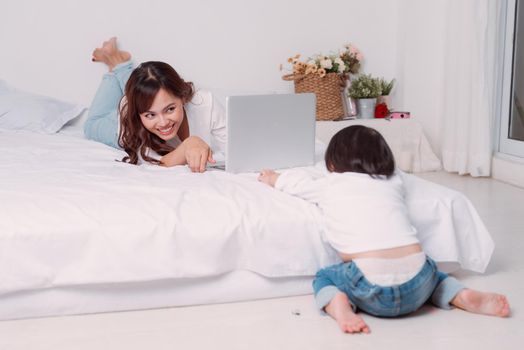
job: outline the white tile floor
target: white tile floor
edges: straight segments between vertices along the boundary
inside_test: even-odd
[[[118,313],[0,322],[0,349],[51,349],[55,350],[92,349],[250,349],[421,349],[524,349],[524,319],[522,315],[524,287],[524,190],[490,179],[476,179],[443,173],[428,173],[421,176],[427,179],[445,185],[463,192],[472,200],[496,242],[496,249],[491,263],[485,275],[461,272],[455,275],[468,286],[479,289],[497,291],[508,296],[513,312],[511,319],[503,319],[469,314],[458,310],[446,311],[425,307],[414,315],[397,319],[381,319],[364,316],[373,331],[368,335],[343,335],[330,318],[319,316],[313,306],[312,296],[306,296],[238,303]],[[300,311],[300,315],[295,315],[293,311]]]

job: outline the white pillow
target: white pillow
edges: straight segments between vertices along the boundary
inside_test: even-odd
[[[61,101],[50,97],[34,94],[16,89],[10,86],[5,81],[0,80],[0,130],[22,130],[50,134],[58,132],[64,124],[78,116],[86,109],[84,107]]]

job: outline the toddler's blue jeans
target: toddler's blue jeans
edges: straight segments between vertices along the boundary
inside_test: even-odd
[[[465,288],[459,281],[438,270],[434,261],[428,257],[425,264],[419,273],[410,280],[399,285],[389,286],[382,286],[373,284],[368,281],[355,263],[349,262],[330,266],[319,271],[316,275],[313,285],[317,306],[322,312],[325,307],[338,292],[344,292],[348,297],[354,310],[360,309],[369,314],[381,317],[393,317],[408,314],[415,311],[429,300],[436,306],[443,309],[451,309],[452,307],[450,303],[460,290]]]

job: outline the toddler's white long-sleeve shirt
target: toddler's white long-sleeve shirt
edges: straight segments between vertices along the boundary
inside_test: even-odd
[[[349,172],[343,173],[330,173],[324,176],[315,178],[311,173],[301,169],[294,169],[282,173],[276,182],[275,188],[317,204],[323,213],[326,230],[326,237],[332,246],[339,252],[349,254],[398,247],[418,243],[415,229],[410,222],[404,198],[402,181],[397,174],[388,179],[384,178],[375,179],[366,174]]]

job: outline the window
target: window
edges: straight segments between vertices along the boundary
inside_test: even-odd
[[[513,156],[524,157],[524,4],[517,0],[508,0],[506,17],[502,85],[501,118],[499,142],[499,151]]]

